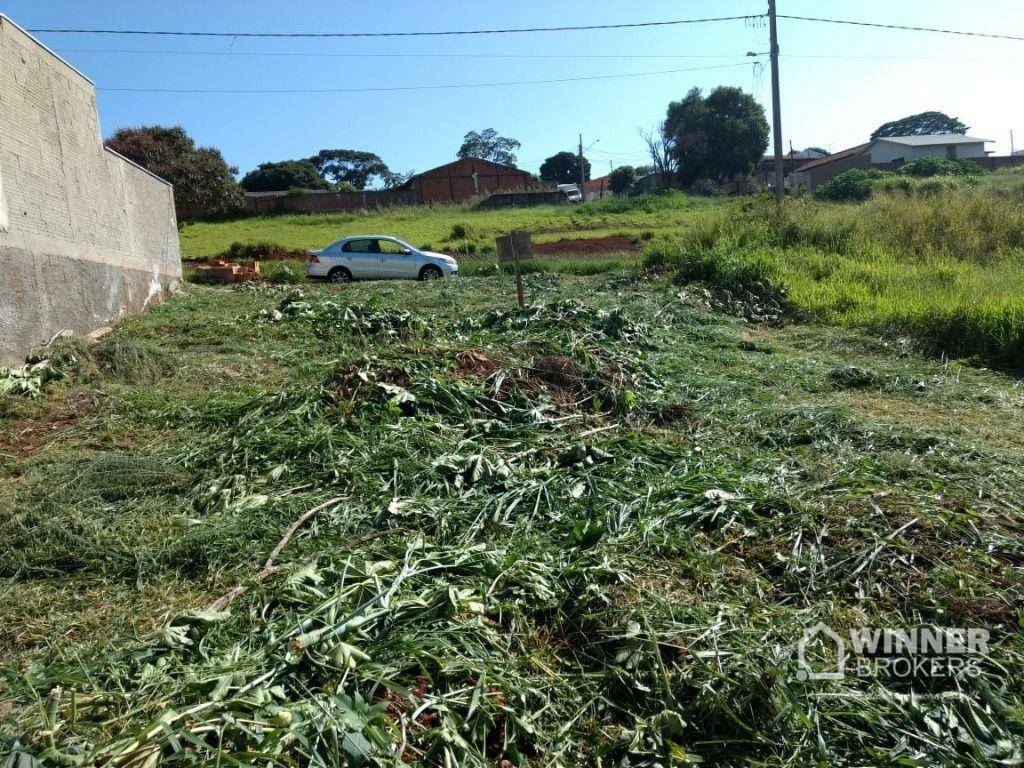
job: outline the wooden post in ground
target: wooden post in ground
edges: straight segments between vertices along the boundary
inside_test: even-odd
[[[521,309],[525,307],[524,292],[523,287],[521,267],[518,253],[515,247],[514,240],[510,232],[509,238],[515,270],[517,296],[518,304]]]
[[[532,238],[529,232],[523,231],[511,231],[505,236],[496,237],[496,243],[498,252],[499,264],[503,263],[512,262],[516,281],[517,300],[520,308],[525,308],[525,301],[522,277],[521,260],[533,258]]]

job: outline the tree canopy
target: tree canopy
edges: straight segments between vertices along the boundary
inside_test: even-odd
[[[964,135],[970,128],[958,119],[937,111],[927,111],[885,123],[877,128],[871,135],[872,140],[883,137],[929,135],[952,133]]]
[[[616,168],[611,172],[609,180],[609,185],[612,192],[616,194],[626,194],[631,191],[636,182],[637,177],[636,168],[627,165]]]
[[[521,147],[521,141],[501,136],[491,127],[481,132],[471,131],[464,136],[462,144],[457,153],[457,157],[461,159],[474,157],[514,167],[516,161],[515,151]]]
[[[321,176],[314,165],[309,160],[290,160],[286,161],[262,163],[254,170],[245,175],[240,183],[243,189],[250,192],[265,191],[274,191],[294,189],[325,190],[332,186]]]
[[[540,167],[540,179],[547,181],[562,184],[578,183],[580,179],[579,168],[579,161],[577,153],[566,151],[562,151],[546,159]],[[587,159],[583,157],[584,175],[585,180],[590,179],[591,165]]]
[[[662,130],[664,143],[675,157],[679,179],[685,186],[704,178],[722,182],[751,173],[767,148],[769,129],[763,108],[755,99],[737,87],[717,87],[704,98],[700,89],[693,88],[682,101],[670,103]]]
[[[240,209],[244,203],[244,196],[234,176],[238,169],[228,165],[219,150],[209,147],[199,147],[181,126],[169,127],[157,125],[118,129],[107,141],[105,145],[174,185],[174,196],[177,215],[179,220],[200,216],[226,213]]]
[[[395,186],[395,181],[401,176],[393,173],[378,155],[370,152],[341,149],[324,149],[308,160],[321,176],[337,185],[343,183],[349,183],[358,190],[364,190],[372,178],[377,178],[384,187]]]

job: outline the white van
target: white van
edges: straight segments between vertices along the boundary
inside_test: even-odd
[[[579,203],[583,201],[582,194],[577,184],[559,184],[557,187],[558,191],[564,193],[570,203]]]

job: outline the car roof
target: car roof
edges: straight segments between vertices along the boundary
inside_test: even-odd
[[[337,241],[338,242],[361,239],[384,239],[397,240],[401,241],[401,239],[393,235],[377,234],[367,234],[365,235],[346,236]]]

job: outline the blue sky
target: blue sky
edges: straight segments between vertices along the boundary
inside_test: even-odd
[[[467,130],[492,127],[521,141],[520,165],[535,171],[546,155],[574,147],[582,130],[597,172],[613,164],[645,162],[638,128],[651,128],[663,118],[667,104],[694,87],[739,86],[770,108],[770,78],[743,54],[768,50],[767,26],[736,22],[626,30],[411,39],[255,40],[40,34],[40,39],[91,78],[98,87],[264,89],[356,88],[552,79],[736,65],[728,68],[580,82],[386,93],[278,94],[191,94],[98,92],[104,135],[124,125],[181,124],[202,144],[217,146],[243,173],[261,162],[310,156],[323,147],[376,151],[394,170],[424,170],[451,160]],[[933,108],[960,117],[1000,155],[1009,151],[1009,131],[1015,128],[1017,148],[1024,147],[1024,43],[781,20],[783,139],[797,148],[818,144],[834,151],[864,141],[878,123]],[[611,23],[762,13],[767,0],[517,0],[410,0],[334,1],[192,0],[0,0],[0,10],[24,27],[68,26],[229,31],[390,31]],[[1024,35],[1024,3],[1014,0],[966,3],[961,0],[778,0],[779,12]]]

